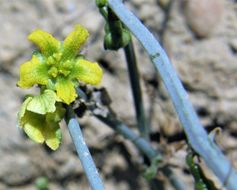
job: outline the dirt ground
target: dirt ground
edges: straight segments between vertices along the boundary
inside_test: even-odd
[[[128,78],[126,64],[123,51],[107,51],[103,50],[104,22],[95,5],[95,1],[81,0],[0,0],[0,102],[2,106],[0,106],[0,190],[10,189],[17,190],[35,190],[35,180],[42,175],[48,178],[50,190],[61,190],[90,189],[70,138],[66,126],[62,123],[63,137],[62,145],[57,151],[53,152],[43,145],[36,144],[29,140],[16,125],[16,116],[25,94],[35,92],[15,87],[19,77],[19,65],[30,59],[34,47],[27,39],[27,35],[36,28],[40,28],[51,33],[62,41],[74,25],[80,23],[90,31],[90,38],[83,50],[87,59],[98,62],[103,68],[104,74],[101,86],[106,88],[112,99],[112,107],[116,112],[119,118],[135,130],[136,121],[133,106],[133,101]],[[218,139],[219,145],[237,169],[237,116],[237,5],[236,0],[132,0],[125,2],[128,6],[152,32],[165,48],[182,81],[199,116],[204,127],[209,131],[219,127],[223,130]],[[147,116],[151,126],[152,140],[155,147],[163,151],[165,156],[177,175],[187,183],[187,189],[192,189],[192,180],[185,164],[186,146],[179,146],[186,139],[165,89],[147,55],[137,41],[134,39],[141,80],[143,96]],[[148,189],[147,183],[142,176],[142,159],[134,146],[88,113],[80,121],[86,139],[105,184],[105,188],[111,190],[125,190]],[[172,189],[167,181],[166,189]]]

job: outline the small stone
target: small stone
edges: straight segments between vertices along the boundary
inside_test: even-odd
[[[66,162],[58,168],[57,177],[57,178],[62,179],[66,178],[70,176],[77,175],[83,173],[82,167],[74,167],[76,166],[80,166],[79,161],[76,157],[74,158],[75,157],[72,157],[68,158],[67,162]]]
[[[169,6],[170,0],[159,0],[159,3],[162,8],[167,8],[168,4]]]
[[[140,13],[139,17],[143,20],[146,20],[153,17],[155,15],[156,15],[158,7],[155,6],[151,4],[143,4],[141,7]]]
[[[231,48],[234,53],[237,53],[237,38],[234,39],[229,42],[229,44]]]
[[[1,158],[0,169],[0,180],[5,183],[3,184],[14,185],[22,185],[29,181],[30,181],[35,178],[38,172],[38,170],[36,166],[31,163],[30,157],[26,157],[25,155],[16,154],[18,155],[7,155]]]
[[[188,24],[194,33],[199,37],[208,37],[217,25],[220,23],[223,12],[224,6],[223,8],[222,0],[185,0],[185,12],[186,20]]]
[[[7,188],[4,184],[0,184],[0,189],[3,190],[7,189]]]

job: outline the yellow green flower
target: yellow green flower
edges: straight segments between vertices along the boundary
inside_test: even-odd
[[[59,124],[65,114],[65,110],[63,108],[60,103],[56,103],[57,97],[53,91],[49,90],[45,90],[41,95],[32,97],[31,96],[26,99],[22,105],[20,110],[18,113],[18,123],[19,127],[23,129],[30,139],[38,143],[46,143],[51,149],[55,150],[59,147],[61,140],[61,132]]]
[[[78,84],[78,80],[85,83],[96,85],[100,83],[102,76],[102,70],[97,63],[91,62],[82,58],[78,58],[77,54],[81,47],[86,41],[89,35],[87,30],[80,25],[77,25],[74,29],[66,38],[63,43],[56,39],[50,34],[39,29],[35,30],[29,35],[28,39],[38,46],[41,52],[34,53],[31,60],[25,63],[20,66],[20,79],[17,83],[19,87],[24,88],[29,88],[37,84],[43,86],[56,92],[57,95],[64,103],[69,104],[74,101],[77,96],[75,88]]]

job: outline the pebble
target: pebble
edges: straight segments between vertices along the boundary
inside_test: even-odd
[[[222,2],[222,0],[185,0],[185,4],[184,9],[185,7],[185,13],[187,24],[188,24],[195,35],[202,38],[209,37],[217,25],[221,22],[221,18],[223,14],[224,6]]]
[[[237,38],[233,39],[229,42],[230,47],[231,47],[233,52],[236,53],[237,53]]]

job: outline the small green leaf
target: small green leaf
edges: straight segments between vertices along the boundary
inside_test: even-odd
[[[162,159],[159,154],[158,156],[157,156],[153,159],[151,164],[145,171],[144,175],[147,180],[151,180],[156,177],[158,168],[160,163]]]
[[[201,168],[194,160],[194,156],[192,151],[188,153],[186,157],[186,162],[194,179],[195,183],[194,181],[195,190],[217,190],[217,189],[212,182],[211,184],[209,179],[208,181],[202,174]]]

